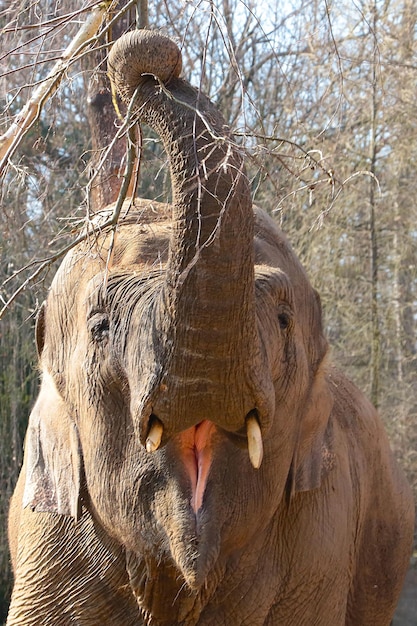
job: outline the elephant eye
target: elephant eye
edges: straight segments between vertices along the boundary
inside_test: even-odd
[[[92,337],[96,341],[102,341],[108,338],[109,334],[109,319],[106,313],[101,312],[99,313],[95,313],[89,318],[88,323],[88,327]]]
[[[291,315],[286,311],[280,311],[278,314],[278,319],[279,325],[282,330],[286,330],[290,326],[291,320]]]

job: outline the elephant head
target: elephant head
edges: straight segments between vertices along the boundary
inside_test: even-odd
[[[281,503],[297,492],[316,488],[327,470],[332,441],[327,426],[332,400],[324,379],[327,344],[322,331],[320,301],[288,243],[265,213],[253,209],[242,149],[233,139],[219,111],[210,100],[180,77],[180,50],[170,40],[154,32],[136,31],[118,39],[109,56],[110,76],[122,98],[133,107],[137,119],[152,126],[161,138],[170,161],[173,198],[172,207],[139,201],[119,225],[113,250],[106,234],[77,247],[61,264],[37,323],[37,339],[43,378],[39,397],[31,416],[26,445],[27,464],[24,503],[38,509],[79,516],[80,502],[126,551],[130,580],[140,605],[161,612],[156,581],[163,580],[165,592],[173,598],[210,588],[229,562],[267,528]]]

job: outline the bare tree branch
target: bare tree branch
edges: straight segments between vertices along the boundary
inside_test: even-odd
[[[57,89],[72,59],[78,56],[82,49],[93,41],[96,33],[112,0],[104,0],[97,5],[80,30],[77,35],[63,53],[61,57],[47,77],[41,83],[8,130],[0,138],[0,175],[2,174],[8,161],[19,145],[24,136],[38,118],[45,102]]]

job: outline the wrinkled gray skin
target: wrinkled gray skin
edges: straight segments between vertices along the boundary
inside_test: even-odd
[[[172,208],[140,200],[120,225],[112,255],[106,235],[78,247],[62,262],[37,323],[37,340],[42,376],[42,388],[29,420],[23,469],[11,505],[9,537],[16,579],[7,626],[90,624],[110,626],[148,625],[275,626],[389,626],[407,566],[413,531],[412,501],[409,488],[394,461],[383,428],[375,410],[356,387],[328,364],[319,299],[286,239],[267,215],[253,207],[241,157],[216,107],[179,77],[178,49],[169,45],[164,73],[166,39],[137,32],[118,41],[109,61],[119,92],[128,102],[137,84],[136,107],[138,118],[156,128],[170,157],[173,192]],[[260,425],[264,458],[258,469],[250,463],[246,431],[247,418]],[[152,77],[157,72],[165,86]]]

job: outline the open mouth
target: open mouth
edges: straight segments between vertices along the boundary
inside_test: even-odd
[[[235,474],[239,482],[239,471],[236,475],[236,461],[246,463],[246,455],[239,452],[245,450],[253,467],[259,467],[262,460],[262,440],[257,416],[250,413],[239,431],[227,431],[210,420],[203,420],[165,441],[163,423],[152,413],[145,447],[150,454],[155,453],[162,444],[169,443],[161,457],[162,468],[166,479],[165,488],[159,492],[155,502],[155,515],[162,532],[163,541],[168,540],[170,556],[190,589],[197,590],[201,588],[218,559],[222,543],[221,530],[228,512],[236,500],[239,484],[233,484],[232,499],[222,502],[225,486],[223,482],[229,472]]]
[[[181,451],[181,455],[191,486],[191,497],[190,504],[196,515],[202,505],[208,477],[210,471],[212,460],[212,450],[211,439],[216,430],[216,426],[208,420],[204,420],[198,424],[184,431],[179,435],[177,440]]]
[[[199,511],[203,503],[203,499],[212,462],[213,453],[212,440],[214,433],[219,432],[237,446],[248,449],[250,463],[255,469],[259,468],[262,462],[263,454],[263,446],[262,435],[256,409],[246,415],[245,426],[238,432],[232,433],[219,428],[212,422],[208,420],[204,420],[177,435],[174,440],[179,448],[180,456],[182,460],[191,485],[191,497],[190,504],[195,514]],[[151,414],[151,423],[146,440],[146,450],[152,454],[160,447],[164,432],[163,424],[156,416]]]

